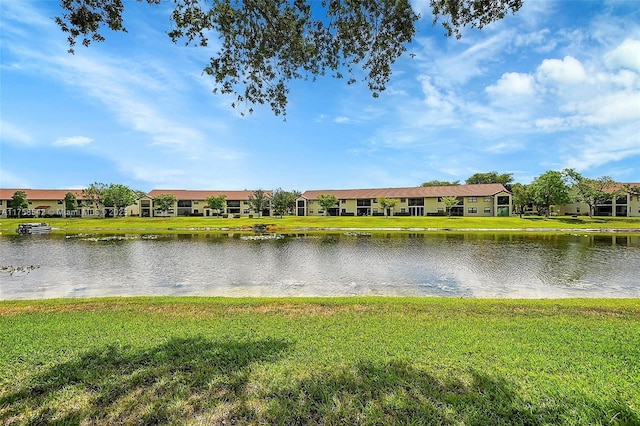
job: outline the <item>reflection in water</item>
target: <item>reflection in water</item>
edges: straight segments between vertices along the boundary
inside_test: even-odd
[[[497,234],[399,234],[377,235],[336,233],[321,236],[298,234],[276,239],[248,239],[232,234],[150,236],[136,237],[117,235],[107,237],[83,236],[64,238],[53,236],[7,236],[0,238],[0,266],[10,270],[31,265],[40,265],[28,274],[11,274],[0,271],[0,299],[39,299],[43,298],[151,295],[290,296],[393,295],[491,297],[640,297],[640,236],[626,236]]]

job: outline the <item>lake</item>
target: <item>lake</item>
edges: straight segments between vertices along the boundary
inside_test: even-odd
[[[432,296],[519,298],[592,297],[640,297],[640,235],[558,235],[487,233],[459,233],[373,234],[345,232],[325,235],[300,234],[282,235],[198,234],[114,236],[73,235],[68,237],[51,235],[16,236],[0,236],[0,299],[39,299],[65,297],[140,296],[144,295],[217,296]]]

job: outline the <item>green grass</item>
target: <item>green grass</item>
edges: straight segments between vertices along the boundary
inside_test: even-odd
[[[594,218],[582,217],[575,219],[568,217],[552,217],[548,219],[541,217],[482,217],[478,218],[466,217],[338,217],[297,217],[292,216],[283,218],[275,217],[227,219],[211,217],[147,218],[101,218],[43,219],[60,233],[125,231],[133,233],[154,232],[171,232],[182,231],[197,232],[233,228],[231,229],[245,228],[249,230],[256,224],[272,225],[272,229],[276,231],[305,230],[324,230],[333,228],[388,229],[407,230],[415,228],[424,229],[513,229],[517,230],[532,229],[560,230],[565,229],[589,229],[608,230],[613,229],[636,230],[640,229],[640,217],[598,217]],[[18,223],[36,221],[32,219],[2,219],[0,223],[0,232],[7,234],[15,233]]]
[[[640,299],[492,300],[418,298],[263,299],[165,298],[119,298],[86,300],[0,301],[0,424],[284,424],[387,424],[548,425],[640,424]]]

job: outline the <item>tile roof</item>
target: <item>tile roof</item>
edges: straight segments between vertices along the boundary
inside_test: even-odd
[[[153,198],[163,194],[172,194],[179,200],[205,200],[211,196],[216,196],[225,195],[227,200],[248,200],[250,196],[254,191],[252,190],[231,190],[227,191],[215,190],[183,190],[161,189],[153,189],[148,195]],[[270,198],[272,195],[272,191],[268,190],[264,190],[265,194]]]
[[[82,189],[34,189],[24,188],[6,189],[0,188],[0,199],[5,200],[10,200],[16,191],[25,191],[28,200],[63,200],[68,192],[73,193],[78,199],[82,199]]]
[[[455,196],[491,196],[503,192],[508,192],[502,184],[477,184],[475,185],[439,186],[429,187],[384,188],[368,189],[353,189],[331,190],[315,190],[305,191],[301,196],[307,199],[315,199],[322,194],[330,194],[335,196],[339,199],[360,199],[384,197],[391,198],[432,197]]]

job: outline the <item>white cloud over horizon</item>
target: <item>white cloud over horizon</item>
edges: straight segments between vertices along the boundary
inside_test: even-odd
[[[82,136],[72,136],[70,137],[61,137],[56,139],[51,145],[61,147],[66,146],[84,146],[90,144],[94,140],[88,137]]]

